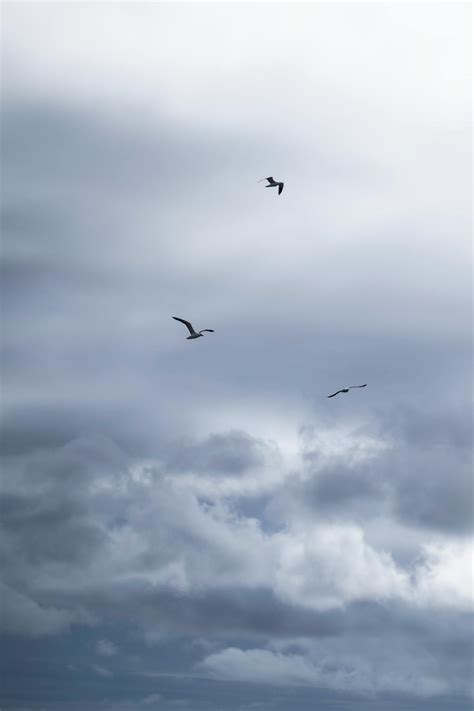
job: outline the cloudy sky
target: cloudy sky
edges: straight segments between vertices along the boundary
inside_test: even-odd
[[[472,571],[470,209],[471,182],[470,11],[469,3],[401,4],[16,4],[3,4],[2,81],[3,382],[2,483],[2,711],[89,711],[467,711],[472,705]],[[192,342],[174,314],[216,331]],[[256,181],[269,174],[286,182],[281,197]],[[369,386],[329,400],[326,395],[349,383]]]

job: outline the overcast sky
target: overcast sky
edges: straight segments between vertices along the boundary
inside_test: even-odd
[[[3,434],[2,551],[2,711],[179,711],[466,711],[472,707],[471,252],[471,9],[469,3],[397,4],[130,4],[4,4],[2,39]],[[191,319],[196,327],[216,330],[193,342],[173,315]],[[269,174],[286,182],[282,196],[257,181]],[[363,382],[368,388],[326,399],[332,391]]]

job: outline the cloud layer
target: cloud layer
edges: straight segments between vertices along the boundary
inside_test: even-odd
[[[5,636],[3,708],[85,711],[145,708],[235,711],[331,708],[466,711],[471,705],[472,613],[472,481],[470,293],[469,12],[465,6],[259,5],[107,5],[11,5],[4,9],[2,159],[2,286],[4,401],[2,415],[2,630]],[[192,343],[171,315],[181,316],[216,331]],[[286,181],[280,198],[256,182],[269,173]],[[369,387],[327,400],[329,392],[358,381]]]

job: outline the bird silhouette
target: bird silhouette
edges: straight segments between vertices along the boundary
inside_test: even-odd
[[[214,332],[214,329],[204,329],[200,331],[196,332],[191,323],[185,320],[178,317],[172,317],[173,319],[178,321],[184,324],[190,332],[190,336],[187,337],[188,340],[197,338],[202,337],[204,332]]]
[[[259,181],[257,182],[262,182],[267,179],[268,183],[269,184],[264,187],[278,187],[278,194],[280,195],[283,189],[285,183],[281,182],[275,181],[273,177],[270,176]]]
[[[326,397],[331,398],[335,396],[340,393],[345,393],[349,392],[350,389],[359,388],[363,388],[367,386],[367,384],[362,384],[364,385],[351,386],[339,390],[332,394]]]

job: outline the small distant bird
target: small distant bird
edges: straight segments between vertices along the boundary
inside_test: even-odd
[[[283,189],[284,185],[284,183],[275,181],[273,177],[270,176],[259,181],[257,182],[262,182],[266,179],[268,181],[268,185],[265,186],[266,188],[271,187],[277,187],[278,185],[278,194],[280,195]]]
[[[363,385],[352,386],[342,389],[341,389],[334,393],[326,397],[331,398],[335,396],[340,393],[345,393],[349,392],[350,389],[359,388],[363,388],[367,386],[367,384],[363,384]]]
[[[204,329],[198,332],[195,331],[191,323],[185,320],[178,317],[172,317],[173,319],[178,321],[182,323],[186,326],[189,331],[191,335],[187,337],[188,340],[197,338],[202,337],[204,332],[214,332],[214,329]]]

